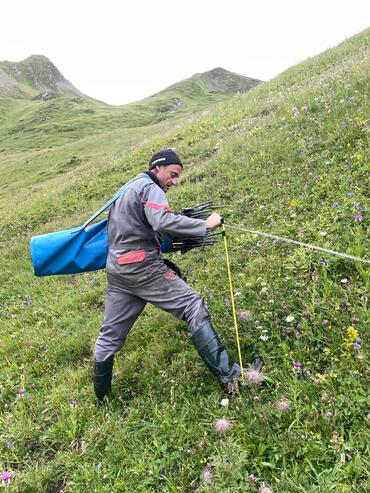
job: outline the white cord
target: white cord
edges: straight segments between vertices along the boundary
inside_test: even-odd
[[[296,245],[301,246],[314,250],[320,251],[338,256],[344,258],[365,263],[370,264],[370,260],[343,253],[328,249],[320,247],[310,244],[270,234],[253,230],[246,229],[231,225],[225,224],[226,227],[238,230],[243,231],[257,235],[263,236],[288,243]]]

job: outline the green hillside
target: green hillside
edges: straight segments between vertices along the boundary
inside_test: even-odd
[[[7,103],[14,123],[0,123],[2,155],[7,155],[1,173],[11,175],[2,191],[1,293],[2,313],[0,357],[1,467],[12,474],[11,492],[237,493],[255,492],[294,493],[367,493],[370,475],[369,448],[370,412],[369,391],[369,265],[247,234],[230,226],[262,231],[369,259],[369,118],[369,29],[337,46],[286,71],[280,76],[202,112],[175,113],[171,119],[143,121],[124,130],[114,123],[106,133],[85,130],[81,114],[71,107],[71,139],[50,124],[45,144],[35,149],[26,130],[20,130],[17,111],[31,119],[41,117],[28,100]],[[93,404],[91,352],[104,315],[105,272],[40,279],[33,276],[28,247],[30,236],[80,224],[128,179],[145,167],[152,151],[165,146],[175,147],[185,164],[182,185],[168,194],[173,210],[210,200],[223,206],[229,241],[243,359],[247,367],[257,353],[265,360],[263,385],[248,387],[226,405],[215,381],[197,355],[188,338],[186,326],[154,308],[147,307],[115,361],[114,396],[100,409]],[[222,242],[208,250],[172,256],[184,272],[190,284],[204,296],[222,339],[236,358],[236,351]],[[17,157],[23,153],[40,157],[33,168],[18,167]],[[222,436],[214,430],[215,419],[227,419],[232,427]],[[19,130],[8,145],[5,128]],[[110,119],[100,106],[96,119],[102,122]],[[55,170],[55,157],[64,155],[59,175]],[[194,84],[200,88],[207,86],[207,76]],[[67,124],[67,117],[58,117],[58,125]],[[95,154],[106,157],[94,162]]]
[[[112,106],[90,98],[79,91],[65,78],[48,58],[41,56],[32,56],[21,62],[0,62],[0,198],[15,194],[18,190],[30,185],[44,183],[52,178],[64,174],[70,170],[75,176],[77,169],[82,170],[103,162],[105,166],[122,155],[128,148],[138,144],[150,136],[163,131],[159,124],[153,129],[147,127],[170,119],[173,126],[186,117],[194,118],[195,113],[225,100],[238,93],[243,93],[261,82],[257,80],[235,74],[219,68],[203,74],[199,74],[178,83],[144,100],[121,106]]]

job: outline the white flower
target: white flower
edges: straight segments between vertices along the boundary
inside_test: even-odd
[[[262,335],[258,338],[263,341],[267,341],[269,338],[269,336],[265,334]]]
[[[222,405],[220,406],[227,407],[229,404],[229,400],[228,398],[224,398],[225,399],[222,399],[220,404]]]
[[[289,315],[285,318],[286,322],[287,322],[289,323],[293,321],[294,320],[294,316],[293,315]]]
[[[265,285],[261,290],[262,295],[263,294],[267,293],[268,289]]]

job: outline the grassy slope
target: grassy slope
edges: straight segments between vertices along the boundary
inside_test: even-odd
[[[153,149],[166,145],[175,146],[187,164],[182,186],[168,197],[175,208],[207,200],[227,204],[226,223],[267,231],[366,257],[368,220],[368,124],[366,110],[369,83],[366,47],[370,36],[369,30],[337,47],[286,71],[279,77],[193,121],[173,129],[169,126],[113,163],[97,166],[89,176],[86,170],[61,184],[58,176],[22,204],[18,198],[4,221],[2,300],[4,307],[0,356],[1,453],[3,470],[14,470],[13,491],[124,492],[178,492],[221,493],[256,492],[264,481],[276,492],[367,492],[369,475],[369,403],[367,399],[369,322],[366,306],[369,280],[365,265],[292,247],[229,232],[238,311],[250,310],[251,320],[240,320],[242,351],[246,364],[257,353],[263,356],[269,381],[262,387],[246,391],[226,408],[220,406],[220,392],[188,341],[185,325],[150,307],[145,311],[115,362],[114,398],[101,410],[94,407],[91,386],[91,351],[102,319],[105,281],[104,272],[57,278],[34,279],[28,255],[28,239],[33,234],[78,224],[130,176],[140,170]],[[216,326],[228,347],[235,353],[222,244],[204,252],[193,252],[177,259],[192,285],[205,296]],[[213,432],[212,423],[218,417],[228,418],[234,426],[222,439]],[[363,340],[361,349],[355,352],[348,329],[352,325]],[[276,401],[285,396],[292,405],[286,414],[276,410]],[[201,480],[205,464],[211,464],[214,477],[210,484]],[[291,362],[299,360],[308,371],[296,372]],[[17,397],[18,388],[25,388],[25,398]],[[71,399],[77,399],[77,408],[70,407]],[[300,116],[293,116],[292,107],[298,108]],[[254,474],[256,482],[248,481],[248,474]],[[260,339],[262,333],[270,336],[266,342]]]
[[[71,93],[60,95],[49,101],[37,101],[0,97],[0,199],[5,198],[34,183],[39,184],[68,171],[86,168],[103,161],[105,165],[113,159],[119,157],[128,146],[136,145],[153,132],[141,129],[157,123],[171,120],[172,125],[177,125],[179,119],[187,118],[202,109],[218,102],[224,101],[238,90],[245,91],[259,82],[219,69],[205,74],[200,74],[168,88],[144,100],[120,107],[115,107]]]

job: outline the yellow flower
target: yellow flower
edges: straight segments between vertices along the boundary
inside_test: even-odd
[[[297,205],[297,201],[295,199],[291,199],[293,200],[290,200],[290,206],[292,207],[296,207]]]

